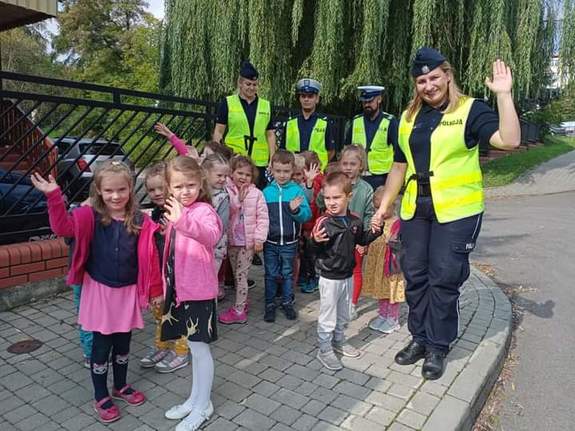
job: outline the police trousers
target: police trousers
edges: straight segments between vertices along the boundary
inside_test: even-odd
[[[418,197],[415,215],[411,220],[401,222],[401,237],[403,249],[400,260],[406,283],[406,300],[409,306],[408,321],[408,328],[415,341],[426,346],[429,351],[448,353],[449,346],[456,338],[458,333],[460,288],[470,275],[469,254],[474,248],[481,227],[482,213],[447,223],[439,223],[435,215],[431,197]]]

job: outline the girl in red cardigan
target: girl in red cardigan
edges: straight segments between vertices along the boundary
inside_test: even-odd
[[[47,181],[36,173],[31,178],[35,187],[47,196],[50,224],[56,235],[75,238],[75,246],[67,279],[67,284],[82,284],[83,292],[81,297],[78,321],[85,330],[94,332],[91,359],[91,374],[95,395],[95,410],[103,423],[112,422],[120,418],[120,412],[110,397],[107,385],[107,374],[110,361],[113,371],[113,386],[111,397],[135,406],[145,402],[145,396],[126,383],[131,332],[135,328],[143,328],[142,309],[148,306],[149,297],[156,304],[162,301],[162,287],[158,256],[153,235],[158,226],[147,216],[137,210],[134,194],[134,185],[130,169],[125,164],[115,161],[106,161],[95,172],[91,198],[92,206],[79,207],[68,214],[59,186],[51,175]]]

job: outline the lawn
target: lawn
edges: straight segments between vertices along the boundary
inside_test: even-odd
[[[553,136],[549,135],[544,138],[544,145],[539,147],[532,148],[527,151],[516,152],[504,157],[485,163],[482,167],[485,187],[493,187],[502,186],[510,183],[525,172],[539,165],[544,162],[575,149],[575,137]]]

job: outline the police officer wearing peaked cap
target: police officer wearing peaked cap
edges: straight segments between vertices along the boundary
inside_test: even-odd
[[[395,117],[381,110],[384,87],[375,85],[358,86],[359,94],[359,99],[362,104],[363,113],[355,116],[352,121],[346,135],[346,144],[354,144],[364,146],[367,156],[367,165],[363,179],[371,185],[374,190],[379,186],[384,184],[393,162],[393,148],[397,141],[397,134],[398,122]]]
[[[219,105],[217,112],[216,123],[212,140],[224,143],[236,153],[249,156],[259,169],[258,186],[262,189],[265,185],[265,170],[276,149],[276,140],[273,124],[271,120],[271,105],[269,101],[257,96],[259,77],[258,72],[250,62],[244,61],[241,65],[237,83],[238,93],[226,97]]]
[[[479,143],[489,144],[497,148],[507,150],[515,148],[520,144],[520,126],[511,95],[512,79],[510,69],[500,60],[493,62],[492,77],[486,79],[486,85],[494,95],[498,106],[497,114],[483,102],[462,94],[455,81],[453,70],[443,55],[434,49],[425,47],[418,50],[412,64],[411,71],[416,94],[401,116],[393,166],[388,176],[382,202],[372,222],[380,225],[403,185],[405,189],[400,208],[402,252],[401,265],[406,281],[406,297],[409,307],[408,328],[412,336],[411,342],[395,355],[395,361],[401,365],[412,364],[423,358],[422,376],[428,380],[439,379],[445,370],[446,358],[450,345],[457,337],[459,289],[469,275],[469,254],[474,248],[480,229],[484,208],[482,178],[479,162]]]
[[[321,85],[316,79],[306,78],[298,81],[296,85],[296,95],[301,107],[300,113],[296,116],[289,119],[286,123],[283,132],[282,147],[295,153],[306,151],[314,151],[318,156],[320,160],[322,170],[326,166],[328,162],[333,156],[335,152],[335,144],[333,140],[330,123],[327,118],[319,115],[316,110],[320,100],[320,95]]]

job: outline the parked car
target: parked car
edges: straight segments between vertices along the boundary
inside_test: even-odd
[[[92,179],[95,168],[103,162],[109,159],[126,162],[133,170],[133,165],[119,143],[108,141],[104,139],[96,140],[89,138],[62,137],[54,139],[59,155],[59,161],[57,166],[60,186],[64,189],[71,202],[76,202],[81,201],[87,198],[89,191],[89,185]]]
[[[551,125],[549,126],[549,130],[552,134],[556,135],[571,136],[575,135],[575,121],[569,121],[567,122],[563,122],[559,124]]]
[[[18,172],[14,172],[8,173],[4,170],[0,169],[0,178],[3,178],[0,184],[0,214],[3,214],[2,221],[2,228],[0,231],[0,245],[8,244],[16,242],[27,241],[34,231],[42,231],[49,226],[46,200],[43,194],[34,188],[29,178],[23,178],[22,174]]]

